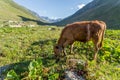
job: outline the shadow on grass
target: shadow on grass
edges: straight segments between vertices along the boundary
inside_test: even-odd
[[[28,71],[28,66],[30,62],[30,60],[28,61],[23,61],[18,63],[10,64],[5,66],[1,66],[3,67],[3,71],[0,72],[2,72],[2,76],[1,74],[0,77],[3,77],[3,80],[4,80],[4,77],[6,77],[8,72],[8,71],[13,70],[18,74],[16,75],[21,75],[21,79],[23,76],[22,77],[21,73],[24,73]],[[6,68],[6,66],[7,66],[7,67]]]
[[[36,20],[32,19],[19,15],[17,16],[19,17],[23,20],[22,21],[26,22],[27,21],[31,21],[35,22],[39,25],[50,25],[50,23],[46,23],[39,20]]]
[[[27,59],[24,59],[27,61],[21,60],[21,62],[13,64],[10,64],[10,68],[7,69],[6,72],[2,73],[5,75],[7,74],[7,72],[13,69],[17,74],[17,75],[21,75],[21,77],[23,77],[21,73],[23,73],[27,72],[27,74],[25,75],[27,75],[29,71],[28,67],[31,61],[34,60],[41,58],[42,62],[43,62],[43,66],[48,67],[49,67],[53,66],[56,62],[55,63],[56,60],[53,53],[51,49],[53,48],[48,49],[50,48],[48,47],[51,47],[55,44],[56,40],[57,39],[48,39],[44,40],[41,40],[33,42],[29,47],[26,52],[29,52],[27,53],[31,52],[31,54],[26,55],[27,56],[23,58],[27,58],[28,55],[31,57]],[[48,51],[48,52],[45,51],[49,50]]]
[[[55,46],[56,40],[57,39],[48,39],[44,40],[41,40],[33,42],[29,48],[28,48],[27,52],[30,52],[33,53],[29,55],[33,55],[34,53],[34,59],[42,58],[43,65],[46,66],[51,66],[55,64],[56,60],[56,58],[54,57],[53,48],[54,44]]]
[[[42,40],[36,41],[31,44],[32,46],[37,45],[49,45],[49,41],[50,42],[53,44],[57,43],[56,42],[56,39],[45,39],[47,40]]]

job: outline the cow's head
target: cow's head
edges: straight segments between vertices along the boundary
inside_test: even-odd
[[[62,46],[59,45],[55,45],[54,48],[54,53],[55,57],[59,57],[63,50]]]

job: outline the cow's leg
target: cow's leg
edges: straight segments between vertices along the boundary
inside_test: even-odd
[[[89,45],[87,41],[86,44],[88,47],[86,50],[86,58],[89,58],[89,52],[88,54],[89,50]]]
[[[65,57],[66,54],[65,47],[65,46],[61,47],[63,48],[62,51]]]
[[[74,53],[73,52],[73,48],[74,44],[71,44],[70,49],[70,54]]]
[[[66,55],[65,47],[69,45],[73,44],[73,40],[66,40],[66,41],[63,45],[64,49],[63,50],[64,55]]]
[[[95,49],[94,60],[96,60],[97,59],[98,49],[99,51],[98,44],[95,45]]]
[[[68,55],[67,54],[65,49],[63,49],[64,56]]]
[[[100,42],[99,47],[101,50],[102,46],[102,42],[104,37],[104,32],[103,30],[100,34]]]
[[[102,40],[99,45],[100,50],[102,47]]]
[[[99,39],[95,38],[97,39],[93,40],[95,48],[94,60],[98,59],[97,58],[97,56],[99,49]]]

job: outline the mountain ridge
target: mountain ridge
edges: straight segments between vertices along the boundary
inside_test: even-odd
[[[70,16],[66,18],[59,22],[54,23],[57,25],[63,26],[70,23],[78,21],[91,20],[101,20],[106,22],[108,27],[108,28],[113,29],[120,29],[120,24],[119,22],[120,18],[120,14],[119,16],[120,12],[120,1],[118,0],[113,0],[115,1],[111,0],[93,0],[93,1],[89,3],[81,9],[77,11],[77,12]]]

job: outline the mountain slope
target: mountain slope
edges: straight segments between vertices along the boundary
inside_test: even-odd
[[[55,23],[55,24],[59,25],[63,25],[77,21],[90,20],[97,20],[95,19],[100,20],[102,20],[106,22],[108,27],[108,28],[115,29],[120,29],[120,0],[93,0],[93,1],[86,5],[86,6],[79,10],[74,14],[70,16],[59,22]]]
[[[12,0],[0,0],[0,21],[11,20],[21,21],[22,19],[22,21],[26,20],[30,21],[28,20],[32,21],[36,21],[41,20],[39,21],[44,22],[44,20],[43,19],[39,19],[36,15],[32,14],[35,13],[27,9],[22,6],[19,5]]]

